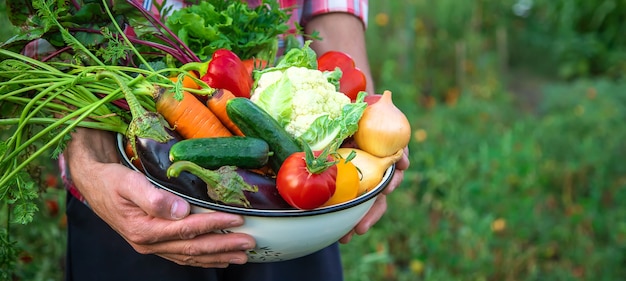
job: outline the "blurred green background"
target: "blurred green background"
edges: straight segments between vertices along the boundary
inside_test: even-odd
[[[626,280],[626,131],[623,124],[626,119],[626,1],[622,0],[398,0],[394,1],[371,1],[367,40],[377,91],[391,90],[396,104],[409,117],[413,133],[410,149],[411,166],[402,185],[388,197],[388,213],[367,234],[355,237],[351,243],[342,246],[346,281],[383,280]],[[54,167],[41,170],[43,182],[50,187],[44,194],[35,223],[11,227],[20,238],[17,280],[61,280],[63,264],[64,230],[63,206],[64,194],[55,180]],[[11,33],[10,26],[1,22],[0,39],[5,40]]]

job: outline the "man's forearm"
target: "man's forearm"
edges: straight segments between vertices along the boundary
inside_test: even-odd
[[[305,33],[310,34],[317,31],[322,40],[315,40],[310,46],[320,55],[328,51],[334,50],[344,52],[350,55],[355,62],[357,67],[361,69],[366,76],[367,82],[367,93],[374,94],[374,86],[367,54],[365,36],[365,28],[361,20],[357,17],[348,13],[335,12],[314,17],[305,27]]]
[[[72,134],[72,138],[68,145],[66,152],[69,156],[67,157],[74,159],[79,159],[82,161],[95,161],[105,163],[118,162],[118,153],[115,144],[115,134],[107,131],[83,128],[79,128]]]
[[[98,164],[103,163],[114,163],[119,162],[119,158],[117,150],[115,146],[115,138],[113,133],[106,131],[82,128],[78,128],[72,135],[72,138],[64,154],[71,176],[76,184],[76,188],[81,192],[89,192],[86,190],[81,190],[91,185],[81,182],[85,179],[89,179],[94,174],[98,172]]]

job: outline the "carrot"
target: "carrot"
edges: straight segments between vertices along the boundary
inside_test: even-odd
[[[161,114],[168,123],[183,137],[187,139],[191,138],[214,137],[221,137],[232,136],[232,134],[211,111],[207,106],[206,106],[192,94],[185,91],[181,100],[177,100],[174,96],[174,92],[170,91],[159,91],[156,97],[156,111]]]
[[[135,153],[135,152],[130,141],[127,141],[124,146],[124,149],[127,156],[133,165],[141,171],[144,171],[143,165]]]
[[[240,136],[244,135],[238,127],[232,121],[228,115],[226,109],[226,105],[227,101],[235,97],[233,93],[229,91],[224,89],[220,89],[208,98],[207,102],[207,106],[224,125],[226,127],[235,135]]]
[[[267,67],[268,65],[267,61],[259,59],[253,58],[250,59],[247,59],[242,61],[248,72],[252,77],[253,70],[261,70]]]
[[[198,78],[198,74],[195,71],[191,70],[189,72],[188,70],[188,75],[185,75],[182,82],[182,86],[187,88],[196,89],[200,89],[201,87],[195,82],[193,78]],[[174,76],[169,78],[171,81],[176,82],[178,81],[178,76]]]
[[[197,71],[193,70],[189,70],[185,76],[183,78],[182,82],[182,86],[185,88],[195,89],[199,89],[203,88],[193,79],[199,79],[199,75]],[[202,102],[206,102],[208,96],[204,95],[194,95]],[[178,81],[178,76],[173,76],[169,78],[172,82],[177,83]]]

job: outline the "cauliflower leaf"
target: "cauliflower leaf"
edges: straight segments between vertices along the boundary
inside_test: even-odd
[[[342,114],[337,118],[332,119],[327,115],[319,116],[300,137],[305,143],[309,143],[312,149],[317,150],[321,150],[332,144],[339,146],[341,142],[355,133],[358,128],[358,123],[367,105],[364,101],[365,92],[363,92],[355,102],[346,104],[342,108]],[[332,147],[333,150],[339,147]]]
[[[265,88],[264,94],[254,95],[251,96],[251,100],[269,113],[282,127],[286,127],[290,121],[292,114],[292,106],[293,95],[282,93],[289,93],[292,88],[291,82],[286,75],[282,77],[282,72],[277,71],[272,74],[268,73],[263,82],[258,84],[258,87]],[[277,80],[266,86],[267,80],[275,80],[269,75],[276,75]]]

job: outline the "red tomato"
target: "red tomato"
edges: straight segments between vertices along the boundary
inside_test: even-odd
[[[366,79],[364,74],[360,69],[355,66],[355,63],[351,57],[345,53],[337,51],[330,51],[325,53],[318,58],[318,70],[325,71],[333,71],[338,66],[342,72],[342,76],[339,82],[340,91],[350,98],[352,100],[356,100],[358,93],[366,90]]]
[[[355,67],[351,70],[343,73],[339,83],[340,83],[340,91],[350,98],[352,101],[356,100],[359,92],[366,90],[366,79],[364,73],[359,69]]]
[[[312,173],[310,167],[307,163],[304,152],[299,152],[293,154],[286,159],[279,170],[276,177],[276,188],[285,201],[293,207],[301,209],[314,209],[321,206],[329,200],[335,192],[336,186],[337,166],[333,165],[318,173]],[[326,160],[329,161],[335,161],[330,154]],[[315,155],[319,155],[319,151]]]
[[[382,96],[383,95],[377,94],[373,95],[369,95],[365,96],[364,101],[369,105],[371,105],[377,102]]]
[[[355,67],[355,63],[350,56],[343,52],[337,51],[328,51],[320,56],[318,59],[318,67],[321,70],[326,70],[331,71],[338,67],[343,70]]]

